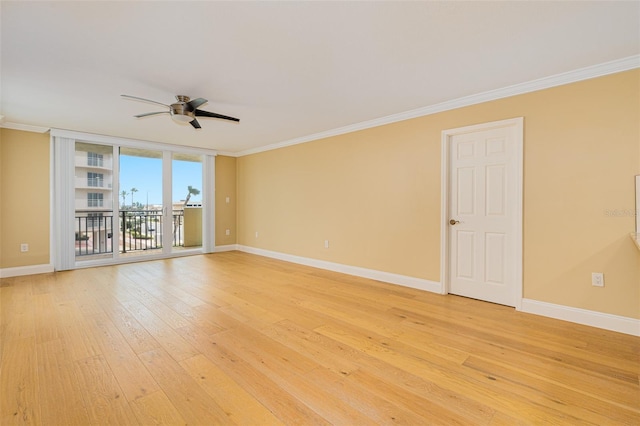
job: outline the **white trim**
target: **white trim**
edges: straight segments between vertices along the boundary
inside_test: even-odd
[[[173,214],[173,179],[172,170],[173,164],[171,151],[161,150],[161,168],[162,172],[161,179],[162,207],[164,220],[163,218],[161,226],[163,236],[162,255],[170,255],[173,250],[173,244],[167,244],[167,237],[171,235],[172,240],[174,237],[174,221],[169,219]],[[121,180],[121,170],[118,170],[118,174],[114,175],[114,179]],[[116,158],[119,160],[120,156],[114,158],[114,163]],[[118,250],[112,250],[119,253],[119,247]]]
[[[515,118],[467,126],[454,129],[443,130],[441,142],[441,232],[440,257],[441,293],[446,295],[449,291],[449,254],[448,221],[450,216],[448,211],[449,207],[449,143],[451,138],[456,135],[497,128],[514,127],[516,131],[516,139],[515,158],[517,170],[516,177],[516,193],[515,208],[516,222],[515,227],[518,232],[515,236],[516,252],[514,256],[518,261],[515,267],[515,292],[513,302],[516,309],[520,309],[523,296],[523,177],[524,159],[523,155],[524,117]]]
[[[0,125],[1,128],[31,132],[40,133],[45,133],[51,130],[50,128],[41,126],[37,126],[24,124],[11,122],[2,122]]]
[[[224,155],[238,157],[272,150],[357,131],[433,114],[527,93],[594,78],[638,68],[640,68],[640,54],[628,57],[534,80],[468,96],[379,118],[358,123],[288,140],[268,145],[232,153],[225,152]]]
[[[441,283],[412,277],[314,259],[235,244],[216,247],[216,252],[231,251],[235,250],[299,264],[380,281],[431,292],[444,294]],[[640,336],[640,320],[636,319],[577,308],[573,307],[542,302],[530,299],[525,299],[521,297],[516,310],[526,313],[539,315],[550,318],[557,319],[636,336]]]
[[[223,252],[234,251],[238,251],[240,250],[238,245],[236,244],[229,244],[231,245],[227,245],[215,246],[215,248],[214,252]]]
[[[215,211],[216,177],[215,162],[215,157],[210,155],[205,155],[202,159],[203,172],[202,181],[203,179],[202,202],[203,206],[202,229],[202,247],[203,253],[211,253],[215,251],[215,222],[216,218]]]
[[[217,150],[217,154],[221,156],[234,157],[239,157],[238,153],[227,151],[223,151],[219,150],[218,152]]]
[[[62,137],[56,137],[52,135],[54,140],[54,156],[53,160],[54,182],[54,203],[50,208],[50,214],[53,218],[54,227],[50,230],[55,249],[52,253],[56,270],[66,270],[73,269],[75,261],[75,242],[74,238],[75,226],[75,203],[75,188],[73,184],[75,177],[75,140]]]
[[[367,129],[419,117],[518,95],[581,81],[630,70],[640,68],[640,54],[590,66],[567,72],[537,79],[530,81],[455,99],[383,117],[283,141],[259,147],[236,152],[220,151],[218,154],[233,157],[240,157],[313,141],[321,139]],[[131,143],[154,144],[158,143],[78,132],[10,122],[2,122],[0,127],[5,128],[43,133],[49,130],[60,136],[73,138],[80,134],[80,139],[90,138],[92,141],[110,144],[115,143],[104,140],[104,138],[112,138]],[[197,151],[205,149],[190,147],[183,147]]]
[[[105,266],[111,266],[115,265],[136,263],[159,260],[166,260],[175,258],[199,255],[203,254],[202,248],[195,248],[171,252],[172,253],[147,254],[134,257],[128,257],[120,256],[116,258],[108,258],[92,260],[82,260],[76,261],[73,269],[82,269]]]
[[[215,150],[128,139],[124,138],[56,129],[51,129],[51,137],[53,148],[52,164],[54,189],[52,193],[56,202],[52,205],[50,239],[54,248],[51,253],[55,270],[66,270],[92,266],[115,264],[154,259],[151,255],[123,259],[116,250],[107,260],[100,259],[95,261],[77,261],[74,250],[74,245],[69,243],[74,227],[74,213],[75,187],[72,183],[75,170],[75,141],[109,145],[114,148],[114,162],[112,172],[114,177],[120,176],[116,153],[118,147],[122,146],[161,151],[162,155],[163,205],[164,209],[170,209],[172,204],[172,183],[170,179],[172,163],[172,153],[183,153],[196,154],[203,157],[203,180],[208,173],[215,177]],[[215,234],[213,222],[216,216],[212,213],[204,217],[203,230],[208,232],[209,238],[203,240],[204,246],[197,253],[214,246]],[[209,194],[209,211],[215,212],[215,182],[211,181],[202,190]],[[164,246],[162,254],[156,258],[168,258],[191,254],[182,252],[174,252],[170,246]],[[116,180],[113,190],[116,197],[114,213],[119,213],[119,181]],[[171,222],[165,221],[163,231],[165,235],[172,235]],[[207,170],[207,164],[213,169]]]
[[[640,336],[640,320],[621,316],[593,311],[529,299],[522,299],[522,305],[520,311],[566,321],[636,336]]]
[[[640,337],[640,320],[636,319],[534,300],[530,299],[522,299],[521,312],[533,314],[555,319],[567,321]],[[344,265],[264,250],[240,245],[233,244],[216,247],[216,252],[232,251],[236,250],[305,265],[387,282],[413,288],[440,293],[440,283],[411,277]],[[5,278],[54,272],[53,264],[43,264],[0,269],[0,278]],[[116,264],[139,262],[139,259],[124,259]],[[95,266],[101,266],[96,264],[84,264],[77,267],[81,268]],[[147,260],[158,260],[167,258],[163,256],[155,257]],[[196,254],[192,252],[182,254],[186,256]],[[392,278],[392,281],[385,278]]]
[[[443,132],[441,135],[441,194],[440,235],[440,272],[441,294],[448,294],[449,270],[448,241],[448,228],[447,223],[449,215],[448,213],[449,173],[449,153],[447,139]]]
[[[54,268],[53,264],[41,264],[39,265],[34,265],[15,267],[6,268],[0,269],[0,278],[6,278],[10,277],[30,275],[48,273],[54,272]]]
[[[121,216],[120,203],[120,196],[121,192],[120,187],[120,178],[115,179],[114,177],[120,177],[120,161],[116,161],[119,157],[119,145],[113,145],[111,154],[112,156],[112,193],[115,198],[113,205],[113,217],[118,219],[118,229],[119,227],[119,221]],[[120,257],[119,246],[125,244],[123,235],[119,232],[119,228],[117,233],[112,231],[112,247],[118,247],[118,250],[112,250],[112,257],[109,259],[118,263]]]
[[[133,147],[143,149],[150,149],[174,152],[213,155],[217,155],[217,151],[212,149],[201,148],[172,144],[127,138],[123,137],[111,136],[60,129],[51,128],[51,135],[55,137],[61,137],[80,141],[110,145],[125,145],[129,147]]]
[[[436,293],[441,293],[441,284],[438,282],[402,275],[359,267],[336,263],[293,255],[256,248],[242,245],[238,245],[238,250],[244,252],[290,262],[303,265],[370,279]]]
[[[56,205],[55,192],[56,173],[55,164],[55,144],[53,136],[50,135],[49,148],[49,187],[50,191],[49,198],[49,260],[50,265],[55,265],[56,231],[54,210]]]

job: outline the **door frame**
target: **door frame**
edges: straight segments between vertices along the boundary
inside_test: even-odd
[[[184,256],[199,253],[213,253],[215,249],[215,159],[217,151],[209,149],[138,140],[52,128],[50,132],[52,184],[52,201],[50,213],[50,232],[51,260],[54,270],[68,270],[89,267],[136,262]],[[116,149],[121,146],[162,151],[163,157],[169,153],[185,153],[201,155],[203,168],[202,185],[203,221],[202,225],[203,243],[201,248],[182,252],[167,252],[141,257],[122,258],[117,252],[112,257],[103,259],[76,261],[74,246],[69,242],[73,239],[74,225],[73,216],[69,213],[75,211],[75,179],[74,175],[75,169],[75,145],[76,141],[112,146]],[[119,164],[114,164],[114,172],[118,179],[113,182],[113,191],[119,198]],[[163,186],[163,204],[165,204],[167,195],[171,201],[171,181]],[[116,220],[120,211],[119,199],[115,198],[114,213]],[[163,161],[163,181],[165,177],[165,161]]]
[[[514,118],[443,130],[441,138],[441,247],[440,252],[441,290],[442,294],[448,294],[450,290],[450,258],[449,254],[450,244],[449,240],[450,196],[450,146],[452,138],[458,135],[497,128],[514,127],[516,131],[515,159],[517,171],[515,175],[517,192],[514,202],[516,226],[515,245],[516,252],[514,258],[518,261],[515,267],[515,276],[516,276],[514,305],[517,310],[521,310],[523,295],[523,160],[524,125],[524,117]]]

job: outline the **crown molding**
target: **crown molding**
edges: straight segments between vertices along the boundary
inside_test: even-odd
[[[224,153],[230,156],[239,157],[277,149],[321,139],[367,129],[406,120],[486,102],[536,91],[590,79],[633,69],[640,68],[640,55],[632,56],[538,79],[498,89],[480,93],[379,118],[309,135],[255,148],[232,153]]]
[[[46,127],[30,125],[18,123],[10,122],[0,122],[0,128],[4,128],[13,130],[17,130],[30,132],[41,133],[46,133],[50,131],[50,128]]]
[[[480,93],[383,117],[308,135],[251,149],[236,152],[224,151],[217,151],[218,155],[234,157],[239,157],[277,149],[362,130],[446,111],[518,95],[563,85],[634,69],[640,68],[640,54],[624,58],[542,78],[498,89]],[[51,130],[47,127],[0,121],[0,128],[41,133],[45,133]]]
[[[129,146],[144,149],[166,150],[167,151],[200,154],[216,156],[218,154],[216,150],[182,145],[168,144],[168,143],[134,139],[123,137],[89,133],[71,130],[51,128],[50,131],[52,137],[66,138],[84,141],[94,143],[99,143],[109,145],[120,145],[124,143]]]
[[[228,151],[217,151],[217,154],[220,156],[237,157],[239,157],[239,153]]]

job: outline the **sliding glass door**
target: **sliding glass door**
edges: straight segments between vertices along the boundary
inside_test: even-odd
[[[173,251],[179,251],[198,248],[202,248],[202,213],[203,209],[202,198],[202,156],[179,153],[173,153],[172,158],[172,188],[173,200],[172,204],[173,222]]]
[[[161,253],[167,241],[163,228],[166,218],[163,197],[163,151],[125,147],[121,147],[119,151],[119,191],[120,205],[118,221],[120,233],[119,250],[120,256],[144,256]]]
[[[113,172],[113,146],[76,142],[74,157],[74,245],[75,255],[77,259],[90,258],[109,258],[113,256],[114,240],[117,240],[117,234],[114,239],[114,223],[114,219]]]
[[[158,258],[192,253],[213,252],[215,239],[213,210],[215,151],[210,151],[64,131],[52,131],[54,167],[53,218],[52,218],[54,261],[57,270],[135,260],[145,258]]]

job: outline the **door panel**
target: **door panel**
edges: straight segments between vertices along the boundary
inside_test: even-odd
[[[505,243],[505,234],[501,233],[486,233],[485,238],[485,282],[490,283],[504,285]]]
[[[121,204],[119,221],[120,235],[120,256],[132,257],[162,254],[164,244],[171,243],[163,231],[163,224],[167,219],[162,199],[163,175],[163,151],[121,147],[119,158],[119,176]]]
[[[197,249],[202,247],[203,238],[202,227],[202,211],[203,207],[201,190],[203,189],[202,166],[202,155],[189,155],[174,153],[172,157],[172,182],[173,204],[172,208],[174,217],[172,230],[174,237],[173,251],[182,251],[186,249]]]
[[[456,278],[460,280],[476,280],[475,255],[476,255],[475,244],[475,232],[461,231],[456,233],[456,243],[457,247],[456,254],[457,255],[456,262]]]
[[[458,215],[471,215],[475,213],[475,172],[474,168],[468,167],[467,168],[461,167],[457,170],[457,206],[456,210]]]
[[[464,132],[450,136],[448,141],[449,157],[449,210],[452,222],[449,226],[449,289],[451,293],[513,306],[515,289],[518,284],[518,263],[522,260],[516,258],[519,231],[517,218],[518,186],[518,152],[516,127],[511,126]]]
[[[491,216],[496,217],[500,216],[504,217],[506,213],[506,198],[505,189],[506,171],[504,165],[495,165],[491,166],[487,166],[485,170],[486,183],[485,186],[485,212],[486,216]]]
[[[74,222],[75,258],[76,262],[92,261],[96,259],[107,259],[113,257],[114,241],[117,241],[117,224],[114,229],[114,198],[112,189],[113,185],[113,150],[112,146],[80,142],[76,142],[74,157],[74,177],[75,211]]]

